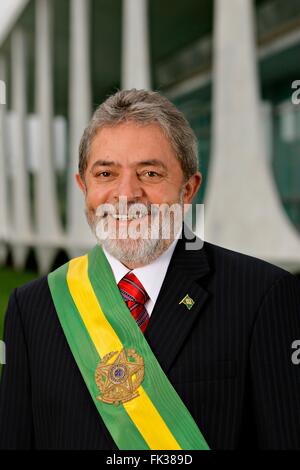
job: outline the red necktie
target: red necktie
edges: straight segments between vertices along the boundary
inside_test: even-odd
[[[143,286],[136,276],[131,272],[129,272],[122,278],[118,284],[121,293],[126,304],[141,330],[144,333],[146,329],[149,322],[149,315],[144,305],[149,297]]]

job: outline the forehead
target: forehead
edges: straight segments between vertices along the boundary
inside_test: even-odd
[[[101,128],[97,133],[94,138],[91,145],[89,155],[89,164],[101,156],[102,159],[119,159],[124,162],[148,158],[160,158],[166,163],[170,162],[174,165],[174,160],[178,162],[175,152],[168,138],[167,138],[158,124],[152,124],[142,125],[138,123],[128,122],[111,127],[106,126]]]

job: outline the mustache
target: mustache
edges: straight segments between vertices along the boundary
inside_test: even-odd
[[[110,204],[106,203],[98,206],[95,211],[95,215],[100,218],[105,218],[110,215],[116,216],[117,215],[121,215],[130,217],[135,216],[140,216],[142,217],[151,214],[155,215],[159,213],[159,208],[157,205],[149,203],[126,203],[126,205],[119,204]]]

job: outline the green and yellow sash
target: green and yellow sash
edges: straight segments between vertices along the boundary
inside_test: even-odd
[[[120,293],[110,266],[100,246],[96,245],[88,255],[73,259],[49,275],[48,282],[57,313],[70,348],[97,409],[116,444],[120,450],[204,450],[210,449],[189,412],[164,373],[140,329],[131,315]],[[109,364],[108,358],[114,353],[119,353],[123,350],[135,352],[143,360],[144,368],[143,379],[131,400],[116,405],[102,401],[96,379],[96,370],[103,361]],[[134,361],[131,356],[130,361]]]

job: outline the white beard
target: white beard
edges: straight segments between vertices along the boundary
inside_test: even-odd
[[[120,225],[116,231],[115,221],[111,215],[105,217],[96,215],[99,209],[101,214],[101,205],[95,212],[86,213],[89,224],[99,244],[103,247],[113,256],[125,265],[131,264],[132,265],[141,266],[149,264],[161,255],[171,244],[182,227],[183,215],[183,190],[179,194],[179,199],[176,204],[176,211],[170,218],[170,211],[168,214],[168,207],[156,213],[150,217],[134,223],[136,230],[131,231],[126,222]]]

